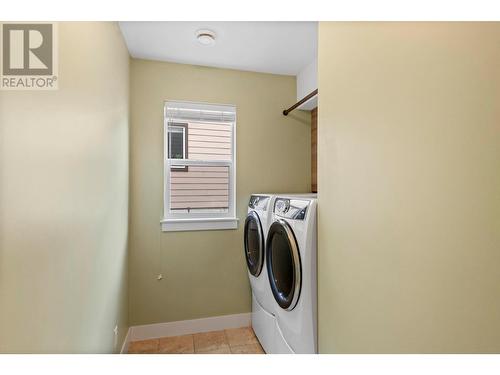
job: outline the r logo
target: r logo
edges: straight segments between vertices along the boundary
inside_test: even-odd
[[[24,76],[29,75],[44,76],[53,74],[53,24],[21,24],[3,24],[2,36],[3,54],[2,64],[3,68],[2,74],[5,76]]]

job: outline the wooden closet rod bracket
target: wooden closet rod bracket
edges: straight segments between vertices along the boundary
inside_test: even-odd
[[[289,108],[284,110],[283,113],[284,116],[286,116],[292,111],[313,97],[318,94],[318,89],[317,89],[312,92],[296,103]]]

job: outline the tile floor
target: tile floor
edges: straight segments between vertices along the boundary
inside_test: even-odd
[[[128,352],[130,354],[265,354],[255,335],[251,327],[242,327],[244,328],[229,329],[225,330],[171,337],[130,342]]]

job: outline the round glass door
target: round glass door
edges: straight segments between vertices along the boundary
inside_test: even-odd
[[[292,230],[288,224],[283,220],[278,220],[271,225],[267,239],[266,245],[267,251],[267,267],[270,284],[275,299],[282,309],[292,310],[297,303],[300,294],[301,284],[301,265],[300,256],[296,240]]]
[[[244,246],[247,265],[249,272],[256,277],[260,275],[264,260],[264,240],[261,223],[257,213],[254,211],[248,214],[245,221],[244,234]]]

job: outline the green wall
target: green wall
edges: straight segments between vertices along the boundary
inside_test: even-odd
[[[119,351],[128,327],[127,282],[128,166],[128,124],[129,56],[117,24],[104,22],[90,23],[59,23],[59,91],[0,91],[0,352],[47,353],[90,353]],[[116,343],[113,330],[116,324],[119,328]]]
[[[335,23],[321,22],[319,30],[319,120],[318,124],[319,258],[319,348],[322,353],[463,353],[500,352],[500,78],[500,23]]]
[[[310,188],[310,114],[297,111],[287,117],[282,116],[282,110],[296,101],[295,77],[131,59],[131,120],[130,245],[130,324],[135,325],[191,319],[251,311],[251,297],[242,245],[242,231],[249,195],[254,192],[307,192]],[[237,215],[240,219],[238,230],[161,233],[160,222],[163,212],[163,105],[165,100],[178,100],[233,104],[237,106]],[[156,280],[159,273],[164,275],[163,281]]]

